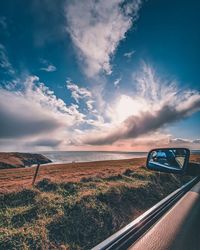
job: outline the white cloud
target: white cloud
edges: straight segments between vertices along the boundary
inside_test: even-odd
[[[53,65],[48,65],[48,66],[44,68],[41,68],[39,69],[47,72],[52,72],[56,71],[56,67]]]
[[[192,140],[193,139],[179,138],[170,138],[168,146],[173,147],[186,147],[191,149],[195,149],[199,148],[200,144],[200,139],[196,139]]]
[[[130,150],[133,148],[140,150],[154,146],[187,146],[191,148],[199,148],[200,143],[198,139],[194,140],[190,140],[178,138],[173,138],[165,128],[170,123],[176,122],[190,115],[194,112],[200,110],[200,93],[196,91],[179,89],[175,81],[170,82],[164,78],[159,77],[153,69],[149,65],[143,64],[142,70],[132,79],[137,88],[132,95],[122,94],[115,99],[111,98],[106,100],[103,110],[96,105],[96,98],[95,93],[68,80],[66,85],[76,102],[75,104],[66,105],[64,101],[60,99],[36,76],[29,76],[22,80],[17,78],[8,84],[6,89],[0,89],[0,115],[1,119],[0,128],[0,149],[6,149],[6,145],[16,145],[14,150],[33,149],[46,149],[50,148],[65,149],[93,149],[98,150],[98,147],[105,150],[109,149],[118,150],[123,146],[123,150]]]
[[[102,71],[107,74],[111,74],[112,68],[110,63],[111,57],[114,53],[120,41],[125,38],[125,35],[132,25],[132,23],[136,20],[141,3],[141,0],[135,0],[127,3],[123,0],[102,1],[104,0],[96,1],[92,0],[82,1],[75,0],[67,3],[66,8],[67,30],[70,35],[74,45],[78,50],[78,54],[85,73],[89,77],[93,77]]]
[[[1,118],[0,131],[0,138],[15,138],[44,133],[44,132],[48,132],[53,130],[58,129],[61,124],[56,118],[47,112],[38,105],[38,103],[31,102],[23,96],[19,94],[10,92],[0,89],[0,114]]]
[[[47,87],[46,87],[44,83],[40,82],[39,83],[39,78],[36,76],[28,76],[25,82],[25,89],[24,93],[26,97],[33,101],[37,102],[44,108],[55,113],[56,114],[61,115],[65,118],[69,118],[65,120],[67,121],[69,125],[73,125],[76,122],[82,122],[83,120],[84,115],[80,113],[79,113],[77,105],[73,105],[67,106],[63,100],[59,98],[56,97],[53,91],[52,91]]]
[[[92,95],[91,91],[88,90],[88,89],[81,87],[80,88],[77,84],[73,83],[69,80],[67,80],[67,88],[71,91],[71,95],[78,104],[80,100],[82,100],[84,101],[86,106],[89,111],[95,112],[94,105],[95,102]]]
[[[127,96],[121,104],[112,108],[111,109],[110,113],[112,120],[109,129],[96,131],[85,137],[84,142],[93,145],[101,145],[112,144],[121,140],[139,137],[146,134],[151,133],[165,127],[168,124],[176,122],[189,116],[193,113],[200,110],[200,93],[197,91],[185,90],[179,89],[174,81],[170,82],[168,80],[158,77],[154,70],[148,65],[144,64],[141,72],[136,77],[135,81],[137,82],[138,89],[133,97]],[[124,114],[122,123],[121,119],[117,119],[113,114],[117,115],[118,112],[120,116]]]
[[[1,119],[0,128],[0,148],[4,150],[8,148],[8,150],[27,150],[38,149],[47,150],[51,148],[64,149],[73,143],[80,143],[78,130],[83,132],[91,127],[100,127],[103,123],[102,118],[93,107],[94,101],[91,92],[84,88],[80,88],[75,84],[70,83],[70,88],[78,93],[78,101],[82,100],[85,104],[88,110],[86,111],[87,115],[80,111],[79,104],[73,104],[67,105],[63,100],[56,97],[53,91],[48,88],[44,83],[40,82],[39,76],[27,76],[24,80],[17,78],[6,85],[4,89],[0,88],[0,115]]]
[[[121,80],[121,78],[117,78],[114,82],[115,83],[113,83],[115,87],[118,87]]]
[[[8,58],[6,49],[1,43],[0,45],[0,68],[2,68],[3,69],[5,73],[7,73],[11,75],[14,75],[15,73],[15,71],[12,66]]]
[[[133,49],[132,51],[124,53],[124,56],[130,59],[135,52]]]
[[[78,106],[73,104],[69,106],[66,105],[63,100],[60,99],[55,96],[53,91],[52,91],[42,83],[38,80],[40,79],[36,76],[28,76],[25,81],[19,82],[17,88],[15,84],[11,90],[12,84],[9,88],[9,91],[4,89],[0,89],[0,103],[1,101],[0,110],[0,115],[2,120],[0,126],[0,138],[21,138],[29,136],[31,137],[40,135],[41,133],[44,138],[45,134],[55,131],[59,130],[62,134],[64,130],[69,129],[73,126],[80,124],[84,121],[85,115],[78,111]]]
[[[72,98],[73,97],[78,104],[79,102],[79,100],[82,99],[87,98],[91,98],[92,96],[91,92],[85,88],[81,87],[80,87],[77,85],[73,83],[69,80],[67,80],[67,86],[66,84],[67,88],[71,91]]]
[[[190,140],[191,139],[177,138],[171,138],[169,142],[175,145],[180,145],[178,144],[184,145],[182,144],[186,145],[195,144],[200,144],[200,139]]]
[[[169,144],[170,143],[174,145],[180,145],[193,143],[193,140],[186,139],[180,138],[172,138],[169,140]]]
[[[53,72],[57,70],[57,68],[52,64],[46,60],[45,59],[41,59],[41,62],[44,66],[40,68],[40,70],[48,72]]]
[[[86,103],[87,107],[89,111],[92,111],[94,107],[93,108],[93,104],[96,102],[93,100],[87,100]]]
[[[154,132],[148,135],[145,135],[134,139],[134,143],[132,140],[132,145],[133,147],[138,146],[144,146],[147,151],[153,148],[157,147],[161,148],[162,147],[185,147],[191,149],[198,149],[200,145],[200,139],[194,139],[196,140],[181,138],[176,138],[169,134],[165,133],[161,133],[161,131],[159,132]],[[127,143],[127,139],[125,142],[124,140],[124,145],[128,144]],[[129,141],[131,144],[131,139]]]
[[[191,142],[195,143],[200,144],[200,139],[196,139]]]

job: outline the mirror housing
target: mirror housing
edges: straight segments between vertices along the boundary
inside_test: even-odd
[[[186,148],[158,148],[151,150],[148,154],[147,161],[146,165],[148,169],[162,172],[178,174],[185,174],[187,171],[189,163],[190,150]]]

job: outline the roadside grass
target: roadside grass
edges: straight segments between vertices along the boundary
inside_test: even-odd
[[[89,249],[103,240],[121,228],[157,202],[183,184],[189,178],[178,177],[171,174],[161,174],[149,171],[143,167],[136,170],[127,169],[121,174],[108,176],[104,178],[94,177],[82,178],[80,182],[69,182],[57,183],[44,179],[38,183],[35,188],[21,190],[23,191],[6,194],[0,196],[0,249],[84,249]]]

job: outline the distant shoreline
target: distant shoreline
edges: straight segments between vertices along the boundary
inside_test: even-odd
[[[44,152],[39,152],[44,155],[48,158],[52,160],[52,162],[57,163],[63,163],[82,162],[91,162],[109,160],[117,160],[128,159],[146,157],[148,153],[144,152],[126,152],[106,151],[48,151]]]

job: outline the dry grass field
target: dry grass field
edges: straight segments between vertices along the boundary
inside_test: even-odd
[[[100,178],[109,176],[114,175],[121,174],[125,169],[129,168],[133,170],[145,165],[146,158],[134,158],[136,159],[103,161],[95,162],[72,163],[64,164],[59,164],[41,165],[38,176],[36,182],[40,181],[45,178],[47,178],[55,182],[64,182],[62,181],[70,182],[75,182],[79,181],[83,178],[94,177],[100,177]],[[32,182],[36,167],[29,167],[31,168],[26,168],[6,169],[0,170],[0,193],[4,192],[8,192],[25,188],[30,187]]]
[[[89,249],[97,244],[121,228],[191,178],[187,177],[176,176],[172,174],[162,174],[150,171],[145,168],[145,158],[138,159],[81,163],[61,164],[56,164],[41,166],[35,187],[31,187],[32,178],[36,167],[27,168],[9,169],[0,171],[0,185],[1,189],[0,198],[0,249],[20,249],[24,250],[29,249]],[[199,161],[200,156],[192,156],[191,159]]]
[[[135,170],[146,164],[146,158],[133,158],[135,159],[115,160],[104,161],[92,162],[72,163],[62,164],[56,164],[42,165],[41,164],[36,182],[43,180],[41,179],[47,178],[54,182],[79,182],[82,178],[97,177],[102,178],[114,175],[121,174],[124,170],[128,168],[132,170]],[[0,193],[16,191],[25,188],[31,187],[32,180],[35,172],[36,166],[34,167],[26,168],[4,169],[0,170]],[[190,160],[193,161],[200,162],[200,155],[196,154],[190,156]]]

